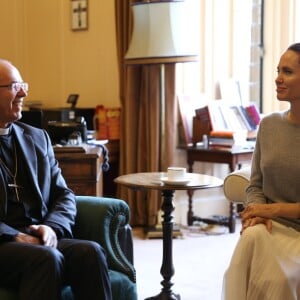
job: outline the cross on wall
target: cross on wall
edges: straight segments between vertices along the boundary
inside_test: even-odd
[[[87,29],[87,1],[85,0],[73,0],[72,3],[72,29],[75,30],[83,29]]]

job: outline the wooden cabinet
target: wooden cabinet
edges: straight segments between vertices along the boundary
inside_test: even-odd
[[[73,148],[63,147],[65,149],[54,149],[56,159],[58,160],[63,175],[69,187],[73,190],[76,195],[81,195],[102,196],[103,192],[102,165],[103,158],[102,151],[100,147],[92,146],[88,146],[84,148],[85,152],[76,152],[76,147]]]

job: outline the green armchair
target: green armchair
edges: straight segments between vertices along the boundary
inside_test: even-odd
[[[74,229],[74,238],[93,240],[100,243],[106,250],[108,259],[109,273],[112,288],[113,300],[137,300],[135,270],[133,266],[133,250],[131,229],[128,224],[129,220],[129,206],[123,201],[118,199],[89,196],[76,196],[78,212]],[[0,287],[0,300],[18,300],[17,292]],[[62,299],[67,300],[73,300],[72,290],[68,285],[62,289]]]

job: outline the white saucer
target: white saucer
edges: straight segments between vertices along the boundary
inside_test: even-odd
[[[172,180],[167,178],[169,177],[163,177],[159,179],[165,184],[170,185],[185,185],[192,180],[190,179],[192,178],[186,178],[178,180]]]

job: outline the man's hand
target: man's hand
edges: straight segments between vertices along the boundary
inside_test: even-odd
[[[40,238],[44,245],[56,248],[57,246],[57,238],[56,234],[52,228],[46,225],[31,225],[29,227],[33,235]]]
[[[43,245],[56,248],[57,246],[57,238],[56,234],[51,227],[50,227],[46,225],[33,225],[29,226],[29,230],[30,229],[32,234],[21,233],[21,232],[15,237],[15,241],[17,242],[33,244],[39,245]]]
[[[41,240],[38,237],[27,234],[20,232],[15,237],[15,241],[21,243],[26,243],[40,245],[42,244]]]

